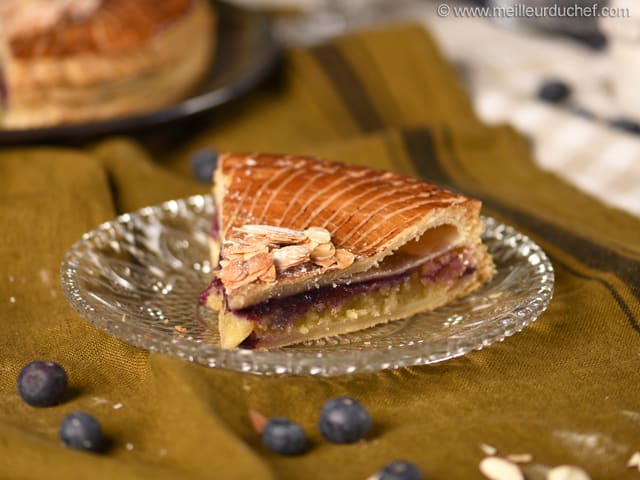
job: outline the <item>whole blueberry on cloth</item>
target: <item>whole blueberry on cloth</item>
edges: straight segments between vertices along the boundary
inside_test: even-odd
[[[104,445],[104,441],[101,427],[98,421],[92,416],[84,412],[79,411],[68,414],[62,421],[60,425],[59,434],[60,438],[65,445],[72,448],[96,452],[101,451]]]
[[[63,367],[56,363],[48,361],[33,361],[25,366],[21,371],[17,380],[17,385],[18,391],[23,400],[30,405],[40,407],[57,405],[61,402],[67,387],[67,375]]]
[[[568,84],[561,80],[553,79],[543,81],[538,90],[537,95],[540,100],[553,103],[558,103],[566,99],[571,94],[571,90]]]
[[[378,480],[423,480],[424,478],[421,471],[415,464],[402,460],[397,460],[388,464],[382,468],[375,478]]]
[[[208,148],[204,148],[193,153],[191,157],[191,169],[194,176],[198,181],[205,183],[210,183],[213,177],[213,173],[217,165],[218,155],[216,151]]]
[[[355,442],[359,440],[370,430],[372,423],[371,417],[367,411],[359,402],[352,398],[348,397],[337,397],[326,402],[322,408],[319,423],[319,428],[322,435],[330,442],[343,444]]]
[[[261,434],[263,442],[267,447],[275,452],[285,455],[298,455],[303,453],[307,447],[307,438],[305,432],[297,423],[282,417],[272,417],[267,422]]]

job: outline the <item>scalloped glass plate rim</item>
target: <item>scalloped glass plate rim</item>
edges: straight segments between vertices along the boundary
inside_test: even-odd
[[[457,357],[500,341],[519,332],[538,318],[546,309],[553,295],[554,274],[552,264],[542,249],[528,237],[509,226],[501,223],[491,217],[482,216],[487,229],[501,227],[508,236],[517,236],[521,242],[527,242],[539,257],[541,265],[550,276],[548,284],[539,292],[541,297],[533,309],[520,318],[496,318],[492,328],[484,330],[483,342],[469,342],[465,336],[452,335],[443,341],[425,341],[421,339],[393,347],[367,351],[367,364],[362,364],[363,353],[350,351],[304,352],[304,346],[296,346],[297,350],[279,349],[271,351],[226,350],[213,345],[199,343],[179,344],[175,338],[169,339],[166,333],[158,331],[150,332],[147,327],[133,323],[126,323],[128,334],[125,340],[120,334],[121,325],[120,318],[104,318],[94,316],[91,307],[80,294],[77,279],[75,275],[79,260],[74,252],[101,233],[108,231],[113,225],[126,223],[134,216],[152,216],[160,212],[175,211],[178,204],[205,209],[213,204],[211,195],[196,195],[186,198],[168,201],[121,215],[84,234],[66,253],[61,264],[61,286],[65,296],[74,310],[97,328],[129,344],[154,352],[164,353],[207,366],[257,374],[287,374],[331,376],[359,372],[374,372],[384,369],[431,364]],[[328,360],[338,362],[337,366],[317,363]]]

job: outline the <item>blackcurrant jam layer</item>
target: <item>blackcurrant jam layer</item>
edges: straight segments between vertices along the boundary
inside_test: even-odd
[[[212,293],[219,295],[221,295],[223,291],[223,287],[222,283],[218,278],[214,276],[214,277],[206,289],[200,294],[199,299],[199,305],[203,306],[207,304],[207,300]]]
[[[8,86],[5,79],[2,69],[0,69],[0,109],[5,109],[8,104]]]
[[[219,212],[215,211],[212,217],[212,222],[209,230],[209,234],[212,239],[216,241],[219,241],[219,220],[218,213]]]
[[[391,277],[352,284],[344,284],[334,287],[330,285],[315,289],[299,294],[283,298],[276,298],[242,309],[232,310],[235,315],[243,317],[249,320],[259,322],[266,318],[271,319],[270,327],[278,329],[283,328],[303,316],[312,308],[322,310],[326,308],[337,309],[347,300],[355,295],[375,292],[383,287],[397,285],[409,280],[415,269]]]
[[[409,281],[417,270],[424,285],[431,283],[449,283],[475,272],[476,268],[473,262],[472,252],[468,249],[460,248],[446,252],[438,257],[422,265],[408,269],[398,274],[381,278],[349,284],[329,285],[284,298],[276,298],[245,308],[231,311],[236,315],[255,322],[260,322],[268,318],[270,322],[270,328],[283,329],[307,313],[313,308],[319,311],[326,308],[337,309],[346,301],[356,295],[373,293],[383,288],[396,286]]]

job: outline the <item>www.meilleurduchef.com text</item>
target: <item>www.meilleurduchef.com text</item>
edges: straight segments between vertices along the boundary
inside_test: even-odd
[[[436,8],[436,12],[439,17],[449,17],[462,18],[466,17],[511,18],[564,17],[568,18],[577,17],[606,17],[629,18],[631,13],[629,7],[614,7],[594,3],[590,5],[581,4],[557,5],[535,5],[519,3],[508,5],[470,6],[450,5],[446,3],[440,3]]]

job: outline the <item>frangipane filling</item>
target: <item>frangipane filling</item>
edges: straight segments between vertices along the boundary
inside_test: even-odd
[[[275,335],[279,340],[284,334],[303,335],[324,330],[329,334],[339,333],[340,325],[354,323],[374,317],[385,317],[402,311],[402,305],[409,306],[418,302],[425,302],[440,304],[445,300],[446,294],[456,281],[475,272],[476,268],[470,261],[470,253],[462,248],[446,253],[423,265],[392,276],[352,284],[330,285],[285,298],[274,299],[246,308],[232,311],[233,315],[255,322],[253,333],[240,345],[245,348],[270,347],[270,335]]]

